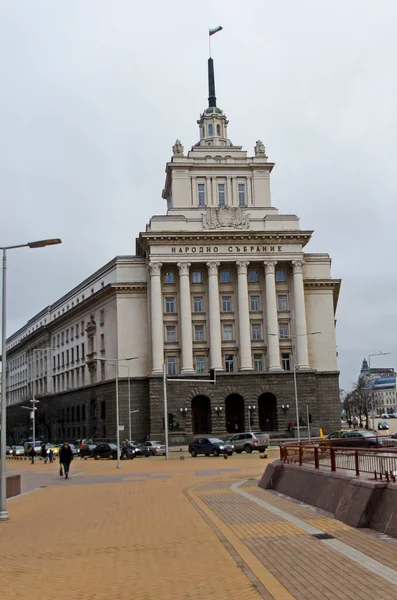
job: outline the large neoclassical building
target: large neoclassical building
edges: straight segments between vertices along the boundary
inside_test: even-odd
[[[59,440],[85,437],[114,438],[116,430],[115,409],[115,369],[118,368],[121,420],[128,438],[164,437],[163,364],[168,376],[168,419],[171,438],[180,443],[196,434],[226,435],[252,427],[282,433],[296,420],[293,370],[295,366],[301,419],[305,421],[308,407],[314,424],[327,430],[340,425],[338,372],[335,333],[335,314],[341,280],[331,278],[330,255],[305,252],[313,231],[300,229],[298,216],[280,213],[271,203],[270,175],[275,164],[269,161],[262,141],[256,141],[253,157],[228,138],[228,120],[216,101],[212,59],[209,60],[209,104],[198,120],[199,140],[187,153],[179,139],[174,143],[172,156],[166,167],[166,178],[162,196],[166,205],[165,214],[154,216],[136,241],[136,256],[118,256],[36,316],[8,339],[7,401],[9,408],[8,434],[18,439],[29,433],[29,415],[20,407],[34,395],[40,400],[37,422],[40,436]],[[208,383],[210,369],[216,369],[216,385]]]

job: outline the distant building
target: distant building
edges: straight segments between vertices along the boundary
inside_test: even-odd
[[[359,377],[360,380],[364,378],[366,380],[369,390],[372,390],[374,401],[374,406],[377,413],[382,414],[397,412],[396,374],[393,368],[369,368],[367,359],[363,359],[362,365]]]
[[[128,372],[131,382],[132,438],[163,438],[164,430],[162,371],[165,363],[167,374],[179,382],[169,382],[168,418],[171,437],[180,444],[198,434],[229,435],[251,427],[269,431],[285,431],[291,421],[295,423],[293,366],[295,362],[302,420],[306,419],[307,404],[315,426],[328,431],[340,426],[338,370],[335,337],[335,316],[341,280],[331,278],[331,260],[329,254],[305,252],[313,231],[301,230],[297,215],[282,214],[271,204],[270,177],[274,164],[268,160],[263,143],[257,140],[253,157],[229,140],[226,116],[216,103],[212,58],[209,62],[209,102],[199,119],[199,140],[186,154],[179,139],[174,144],[171,160],[167,164],[163,196],[168,212],[154,216],[136,241],[136,256],[118,256],[36,316],[8,339],[8,403],[16,437],[26,434],[29,418],[20,407],[34,393],[39,399],[37,418],[40,435],[58,440],[86,437],[115,438],[115,364],[100,359],[136,357],[140,360],[123,361],[117,366],[120,380],[120,412],[125,435],[129,436]],[[207,382],[210,368],[218,370],[216,386]],[[196,378],[196,384],[184,380]]]

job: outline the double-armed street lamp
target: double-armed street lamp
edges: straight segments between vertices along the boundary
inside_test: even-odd
[[[119,363],[123,361],[129,361],[138,359],[140,357],[134,356],[135,357],[117,358],[98,357],[97,360],[103,362],[109,362],[114,364],[116,373],[115,377],[116,391],[116,432],[117,454],[117,461],[116,468],[121,468],[120,459],[120,431],[119,408],[119,378],[118,373]],[[132,412],[129,405],[129,420]]]
[[[28,247],[34,249],[52,245],[61,244],[60,238],[54,238],[16,245],[0,247],[2,251],[2,370],[1,393],[2,402],[1,403],[1,427],[0,450],[0,521],[4,521],[8,520],[9,516],[7,509],[6,490],[6,396],[6,304],[6,294],[7,288],[6,283],[7,261],[7,250]]]

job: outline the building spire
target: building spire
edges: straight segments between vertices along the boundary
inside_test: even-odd
[[[214,70],[213,59],[210,57],[208,60],[208,85],[209,89],[208,106],[211,107],[216,107],[215,84]]]

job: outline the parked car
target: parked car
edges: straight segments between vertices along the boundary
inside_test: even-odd
[[[79,446],[78,453],[79,457],[82,458],[86,459],[92,456],[94,451],[98,444],[92,443],[88,444],[83,444]]]
[[[330,440],[339,439],[342,435],[342,434],[346,433],[346,430],[339,430],[329,434],[323,441],[324,442],[328,441],[326,440]]]
[[[381,419],[385,419],[389,418],[389,415],[385,413],[381,414],[380,417]]]
[[[237,434],[232,437],[227,443],[233,446],[236,453],[240,454],[243,450],[247,453],[251,453],[253,450],[257,450],[261,452],[265,451],[269,444],[269,435],[265,433],[258,431],[253,432],[246,432]]]
[[[385,421],[380,421],[378,424],[378,430],[389,430],[389,426],[387,422]]]
[[[214,456],[218,456],[222,454],[232,455],[234,450],[233,445],[228,442],[225,442],[220,439],[216,438],[198,438],[189,445],[188,450],[193,458],[197,456],[197,455],[202,454],[208,456],[212,454]]]
[[[24,446],[14,446],[12,454],[15,456],[24,456],[25,454],[25,450]]]
[[[73,444],[69,444],[70,447],[72,451],[73,456],[74,456],[78,455],[78,451],[77,447]],[[59,445],[58,448],[58,455],[60,450],[62,445]]]
[[[352,430],[344,431],[339,438],[334,438],[330,439],[328,443],[336,447],[346,447],[346,446],[355,448],[356,447],[378,447],[383,445],[383,441],[381,437],[377,437],[375,433],[370,431]]]
[[[46,451],[47,455],[49,454],[50,450],[50,448],[53,452],[54,457],[58,456],[60,450],[60,446],[49,443],[50,444],[46,444]]]
[[[13,453],[13,448],[14,450],[15,446],[7,446],[6,449],[6,455],[12,455]]]
[[[92,452],[92,456],[96,459],[117,459],[117,445],[112,443],[101,443],[96,445]]]
[[[157,456],[162,455],[163,457],[166,453],[166,448],[164,443],[159,441],[146,441],[144,445],[148,448],[149,452],[149,454],[153,456]]]
[[[150,452],[148,447],[141,443],[140,443],[133,441],[129,442],[129,448],[133,449],[135,452],[135,456],[138,457],[142,457],[142,456],[146,457],[150,456]]]
[[[397,418],[397,414],[395,413],[389,413],[388,416],[388,418]]]

